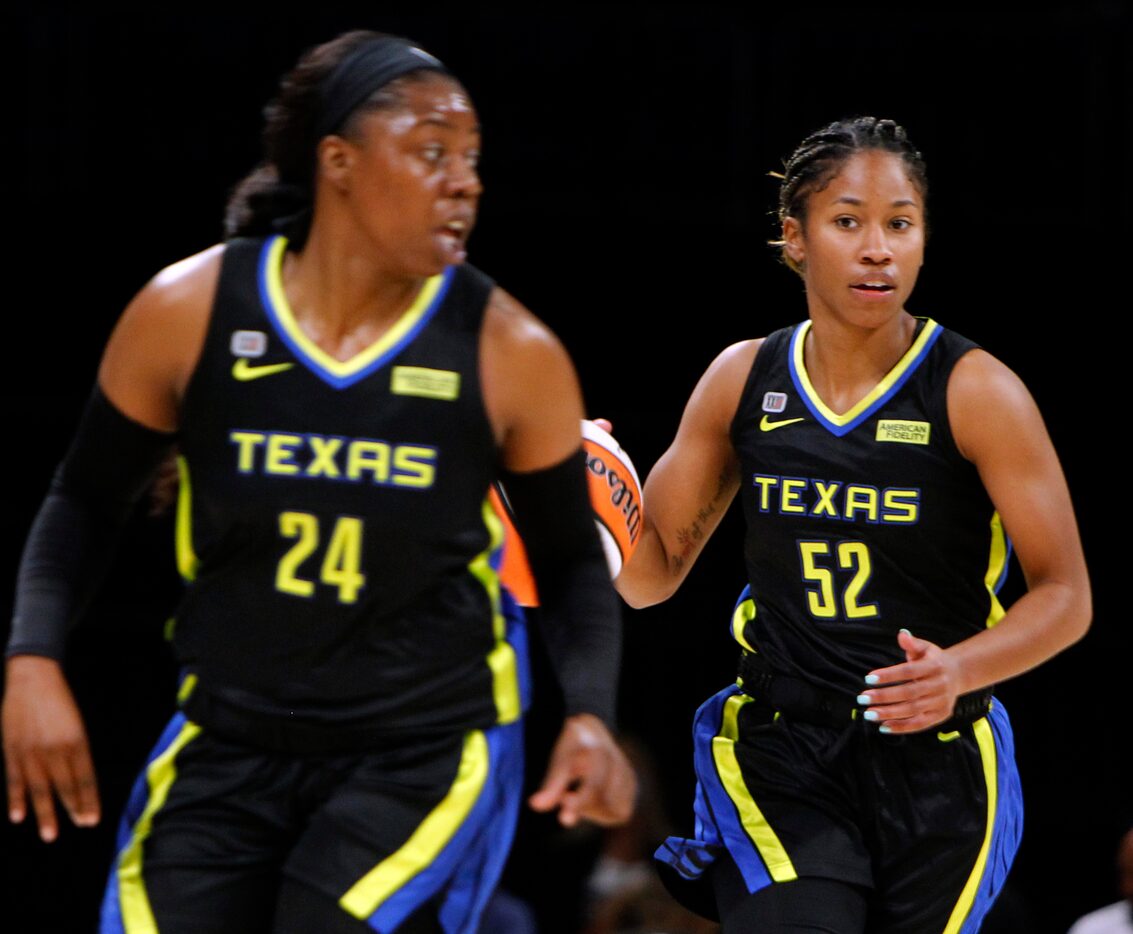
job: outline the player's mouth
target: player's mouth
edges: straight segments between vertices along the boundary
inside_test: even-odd
[[[890,276],[870,276],[851,283],[850,288],[856,293],[864,297],[887,296],[895,291],[896,285]]]
[[[466,258],[466,244],[472,228],[471,218],[460,217],[450,219],[435,229],[437,239],[446,255],[446,261],[450,264],[461,262]]]

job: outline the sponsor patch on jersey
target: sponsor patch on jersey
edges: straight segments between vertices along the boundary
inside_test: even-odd
[[[230,346],[231,352],[234,356],[244,358],[256,358],[264,355],[267,349],[267,336],[265,332],[249,330],[237,330],[231,335]]]
[[[762,411],[772,414],[778,414],[785,410],[787,403],[787,394],[782,392],[769,391],[765,393],[762,404]]]
[[[884,420],[878,420],[876,440],[880,441],[928,445],[930,437],[930,423],[922,421]]]
[[[393,394],[451,401],[458,399],[460,394],[460,374],[454,371],[440,370],[422,367],[396,366],[392,369],[390,390]]]

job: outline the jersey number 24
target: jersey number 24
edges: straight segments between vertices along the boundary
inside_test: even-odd
[[[337,598],[340,603],[354,603],[366,581],[365,575],[361,572],[361,552],[363,536],[363,522],[359,517],[341,516],[336,519],[328,540],[319,570],[318,582],[338,589]],[[302,574],[307,569],[301,568],[321,545],[320,525],[318,517],[308,513],[287,511],[279,514],[279,530],[282,537],[296,540],[280,560],[276,574],[276,589],[284,593],[306,598],[314,596],[317,582]]]

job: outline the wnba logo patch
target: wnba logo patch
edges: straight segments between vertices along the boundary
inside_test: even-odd
[[[772,414],[778,414],[785,411],[787,403],[787,397],[786,393],[780,392],[769,391],[765,393],[762,404],[762,411]]]
[[[264,355],[267,349],[267,336],[264,332],[251,330],[237,330],[231,334],[230,347],[231,352],[235,357],[246,358],[256,358]]]

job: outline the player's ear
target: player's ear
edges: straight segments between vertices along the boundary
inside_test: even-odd
[[[319,142],[316,152],[318,178],[343,191],[347,188],[356,153],[355,146],[342,137],[333,134],[325,137]]]
[[[786,256],[797,266],[802,266],[805,260],[805,243],[802,225],[798,219],[792,216],[788,216],[784,218],[782,231],[783,247]]]

